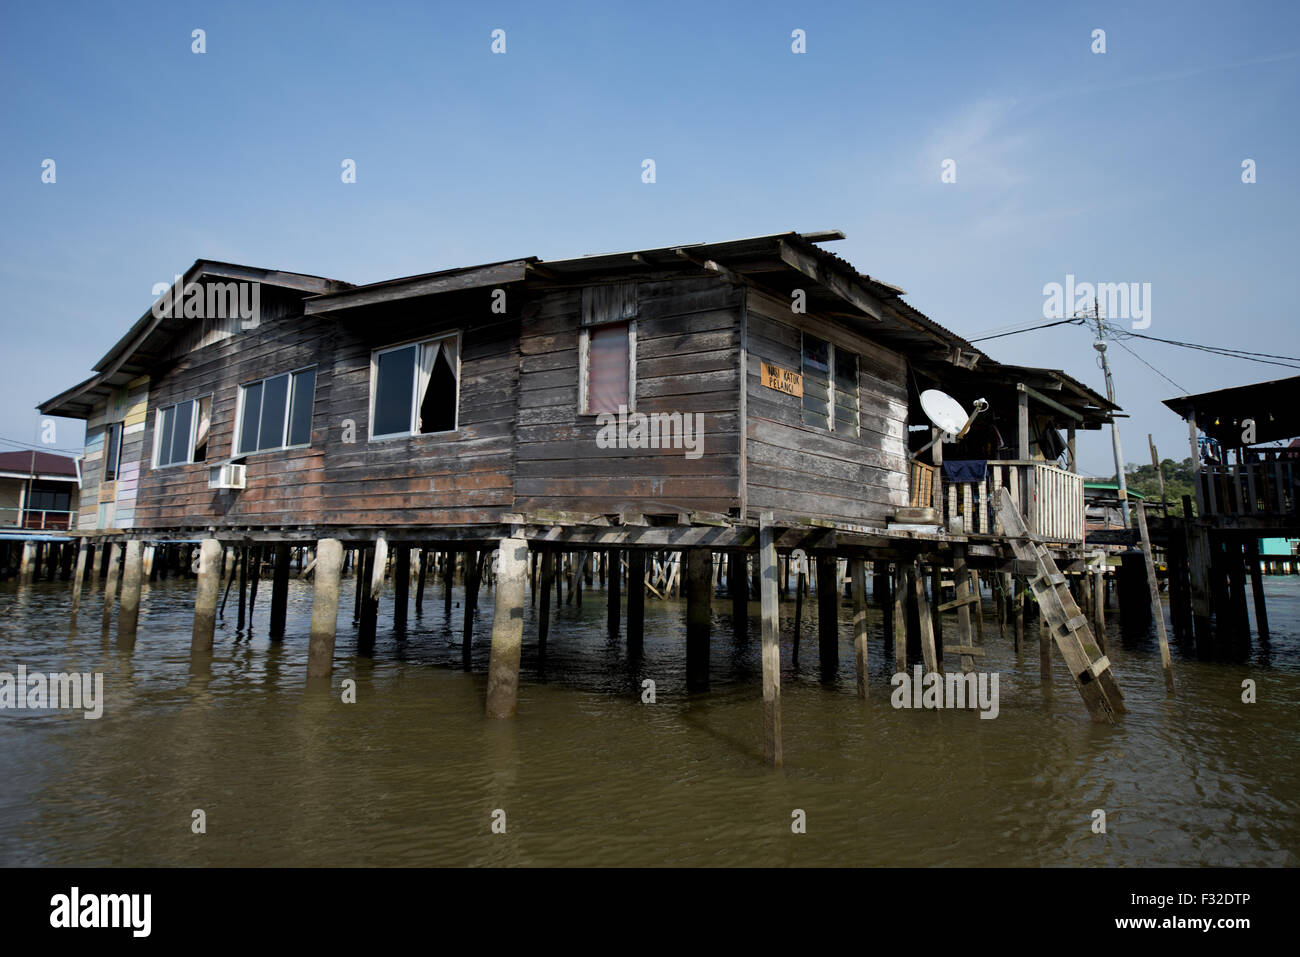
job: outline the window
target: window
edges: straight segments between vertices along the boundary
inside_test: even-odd
[[[370,439],[454,432],[458,426],[459,338],[458,334],[390,348],[373,353],[371,368],[372,394],[370,424]]]
[[[582,291],[579,357],[579,413],[587,414],[617,413],[622,406],[634,412],[636,400],[636,324],[639,289],[638,283],[617,283],[585,287]]]
[[[586,414],[617,413],[621,406],[632,409],[632,327],[630,321],[597,326],[586,331],[587,342],[586,357]]]
[[[804,333],[802,346],[803,402],[802,417],[805,424],[852,436],[860,436],[860,419],[858,361],[857,355],[816,337]]]
[[[119,472],[123,427],[122,423],[114,423],[107,426],[104,433],[103,464],[103,473],[102,478],[103,482],[115,481]]]
[[[235,445],[236,455],[310,445],[312,410],[314,398],[315,367],[260,380],[241,387],[238,420],[238,435]]]
[[[190,400],[161,408],[156,412],[154,456],[155,467],[163,467],[190,462],[193,451],[192,440],[195,429],[195,419],[198,402]]]

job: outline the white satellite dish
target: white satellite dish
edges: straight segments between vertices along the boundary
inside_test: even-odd
[[[932,389],[921,392],[920,401],[922,409],[934,426],[946,434],[957,435],[965,428],[968,418],[967,414],[962,405],[949,395],[939,390]]]
[[[982,398],[975,400],[973,412],[968,416],[962,405],[948,394],[936,389],[929,389],[920,394],[920,403],[926,416],[939,431],[939,435],[920,449],[913,453],[910,458],[914,459],[940,441],[953,441],[964,437],[971,424],[979,414],[988,408],[988,402]]]

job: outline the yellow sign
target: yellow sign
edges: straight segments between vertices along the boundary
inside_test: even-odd
[[[762,382],[764,386],[797,397],[802,397],[803,393],[801,374],[772,365],[764,361],[761,365]]]

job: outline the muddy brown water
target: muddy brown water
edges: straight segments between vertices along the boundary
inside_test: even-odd
[[[463,865],[1296,865],[1300,836],[1300,577],[1266,578],[1272,638],[1239,664],[1202,663],[1175,647],[1178,696],[1166,697],[1153,637],[1121,637],[1111,608],[1110,654],[1130,711],[1116,728],[1092,725],[1058,657],[1051,689],[1039,684],[1036,623],[1020,657],[999,634],[988,600],[985,670],[999,672],[999,716],[981,721],[978,712],[895,710],[879,612],[871,607],[870,701],[855,698],[850,611],[844,608],[838,680],[823,683],[816,655],[815,602],[806,603],[800,663],[792,665],[793,603],[782,603],[784,769],[764,767],[758,621],[736,637],[727,598],[714,599],[711,692],[685,694],[684,606],[647,598],[644,658],[629,663],[625,641],[607,636],[604,592],[586,591],[584,607],[559,609],[543,661],[529,608],[516,721],[489,721],[483,713],[493,593],[484,590],[469,672],[461,666],[459,588],[451,622],[444,621],[439,588],[400,638],[391,631],[391,593],[385,595],[373,657],[356,657],[350,579],[344,582],[332,693],[304,694],[311,586],[292,581],[285,640],[268,641],[269,588],[262,592],[250,632],[236,633],[232,601],[210,659],[190,660],[194,581],[176,578],[144,586],[138,641],[129,652],[99,630],[102,587],[86,591],[78,629],[69,627],[67,583],[0,584],[0,671],[103,672],[105,705],[99,721],[68,711],[0,710],[0,864],[94,866]],[[1242,680],[1256,682],[1258,703],[1242,703]],[[1106,811],[1106,834],[1093,833],[1094,809]],[[356,682],[356,703],[341,701],[344,679]],[[645,678],[656,684],[656,703],[642,703]],[[206,815],[206,834],[191,831],[196,808]],[[807,833],[792,833],[794,811],[804,811]],[[504,811],[505,834],[492,831],[495,811]]]

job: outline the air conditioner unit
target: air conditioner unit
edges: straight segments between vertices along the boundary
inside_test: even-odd
[[[209,488],[216,489],[244,489],[246,485],[246,465],[240,464],[224,464],[210,468],[209,477]]]

